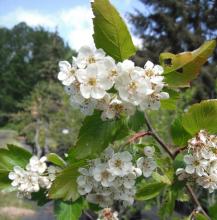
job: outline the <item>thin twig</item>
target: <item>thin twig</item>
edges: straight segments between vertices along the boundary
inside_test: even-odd
[[[146,124],[148,129],[151,133],[151,134],[155,140],[159,143],[170,156],[173,160],[174,159],[174,155],[172,151],[170,149],[163,141],[156,133],[152,126],[151,125],[146,114],[147,113],[144,113],[145,121]]]
[[[187,189],[192,198],[192,199],[197,206],[198,206],[199,210],[197,211],[199,211],[205,215],[209,220],[211,220],[209,216],[208,216],[206,212],[201,205],[196,195],[191,186],[187,183],[186,186]]]

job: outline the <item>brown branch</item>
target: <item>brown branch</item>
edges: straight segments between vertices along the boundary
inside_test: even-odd
[[[156,133],[154,129],[151,125],[146,114],[144,112],[145,122],[146,124],[148,129],[152,136],[164,149],[170,156],[173,160],[174,159],[174,155],[172,151],[170,149],[163,141]]]
[[[137,133],[136,133],[131,137],[127,140],[126,144],[128,144],[132,143],[141,138],[145,136],[151,135],[153,134],[149,131],[141,131]]]
[[[198,211],[200,212],[208,218],[208,220],[211,220],[209,216],[208,216],[206,212],[201,205],[196,195],[191,186],[187,183],[186,185],[186,189],[187,189],[192,198],[192,199],[196,205],[197,205],[199,209]]]

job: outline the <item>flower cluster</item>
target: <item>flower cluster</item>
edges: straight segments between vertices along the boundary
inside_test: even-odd
[[[181,168],[179,168],[176,172],[178,176],[179,174],[179,179],[182,180],[189,178],[190,178],[194,179],[197,183],[198,184],[205,188],[209,190],[209,192],[213,192],[217,187],[217,135],[209,135],[206,131],[202,130],[196,135],[196,136],[188,141],[188,152],[189,153],[184,156],[184,161],[186,165],[185,169]]]
[[[137,106],[141,111],[148,108],[153,109],[158,109],[160,106],[160,100],[169,98],[169,94],[165,92],[161,92],[164,86],[163,68],[148,61],[143,68],[135,66],[134,62],[127,60],[121,63],[116,64],[113,58],[109,56],[106,56],[105,52],[101,49],[92,50],[90,47],[82,46],[78,52],[78,56],[73,58],[72,64],[66,61],[59,61],[60,72],[58,74],[58,79],[61,81],[70,97],[71,103],[74,106],[79,108],[85,115],[91,115],[95,109],[102,110],[102,120],[110,119],[117,117],[121,114],[133,115]]]
[[[11,185],[17,190],[18,190],[18,197],[23,198],[21,197],[25,197],[31,199],[31,193],[35,192],[39,192],[40,188],[48,189],[50,188],[53,181],[55,180],[56,174],[59,170],[58,168],[53,166],[47,167],[46,160],[48,158],[44,157],[40,158],[40,159],[36,156],[32,156],[30,159],[29,163],[27,164],[26,169],[24,169],[18,166],[15,166],[12,172],[10,172],[8,177],[12,181]]]
[[[136,191],[135,185],[137,177],[142,176],[142,172],[145,177],[151,176],[152,172],[156,168],[156,164],[152,156],[154,152],[151,147],[146,147],[144,150],[146,157],[142,157],[137,160],[136,165],[134,165],[132,155],[127,151],[119,152],[115,153],[111,147],[109,147],[101,154],[100,158],[90,161],[88,168],[78,168],[81,175],[77,177],[78,191],[81,195],[86,195],[87,201],[91,203],[97,204],[101,207],[111,207],[115,201],[121,201],[123,205],[133,204]]]
[[[99,212],[98,219],[96,220],[119,220],[118,216],[118,212],[117,211],[113,212],[112,213],[112,209],[110,208],[105,208]]]

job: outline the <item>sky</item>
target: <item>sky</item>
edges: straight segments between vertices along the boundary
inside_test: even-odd
[[[40,25],[51,31],[55,31],[57,29],[61,37],[68,43],[70,47],[77,50],[83,45],[88,45],[93,46],[93,42],[92,35],[93,31],[91,18],[93,17],[90,5],[90,0],[0,0],[0,26],[5,26],[9,28],[22,21],[26,22],[29,25],[34,27]],[[111,0],[112,4],[116,7],[124,19],[126,20],[126,16],[127,12],[133,12],[137,8],[142,9],[143,5],[137,0]],[[129,26],[129,22],[127,22],[128,27],[133,36],[133,41],[136,46],[141,46],[141,40],[137,37],[133,35],[132,31],[132,27]]]

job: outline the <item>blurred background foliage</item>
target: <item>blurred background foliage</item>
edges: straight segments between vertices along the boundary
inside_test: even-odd
[[[65,150],[72,146],[76,139],[83,117],[78,111],[70,106],[68,97],[65,93],[62,85],[57,81],[58,65],[59,60],[71,60],[72,55],[77,53],[67,45],[59,35],[57,31],[53,32],[48,31],[42,27],[33,28],[23,23],[19,23],[11,29],[0,27],[0,136],[0,146],[3,147],[8,143],[13,143],[21,145],[39,155],[41,155],[50,151],[63,154]],[[217,36],[217,0],[182,0],[178,1],[168,0],[139,0],[145,5],[146,11],[135,9],[134,13],[129,13],[127,17],[133,28],[133,32],[143,40],[143,46],[132,59],[141,67],[148,59],[158,64],[159,53],[167,51],[174,53],[195,49],[201,45],[206,39],[215,39]],[[149,115],[156,129],[159,133],[166,141],[171,142],[169,128],[176,114],[181,112],[187,108],[190,104],[198,102],[204,99],[216,98],[217,94],[217,50],[215,50],[214,55],[209,61],[209,64],[204,66],[198,79],[192,82],[192,88],[183,89],[178,101],[176,110],[160,110],[160,112],[151,112]],[[141,212],[137,211],[143,206],[137,204],[137,208],[129,211],[125,213],[127,219],[131,219],[132,214],[141,216]],[[204,204],[213,205],[213,198],[200,191]],[[146,202],[145,210],[151,207],[153,201]],[[147,215],[147,219],[157,219],[155,216],[149,217]]]

